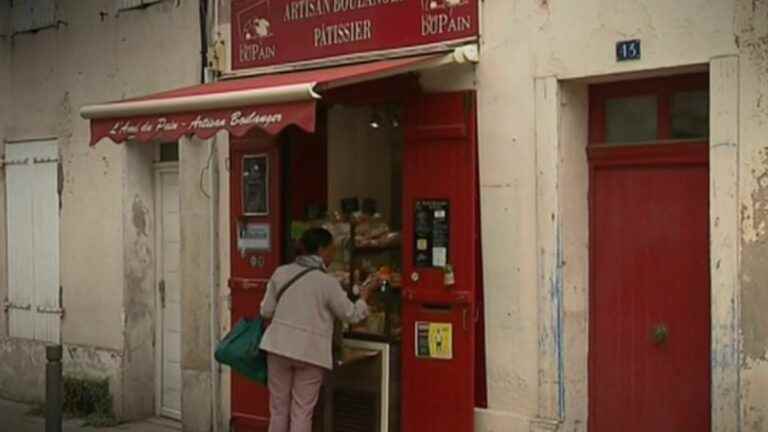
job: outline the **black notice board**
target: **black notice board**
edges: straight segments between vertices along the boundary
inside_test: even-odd
[[[416,322],[416,357],[430,357],[429,330],[429,322]]]
[[[449,200],[420,200],[416,202],[414,213],[414,266],[418,268],[433,267],[445,267],[449,260],[450,227]]]

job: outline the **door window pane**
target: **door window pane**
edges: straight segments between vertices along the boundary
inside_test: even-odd
[[[171,143],[162,143],[160,147],[160,162],[179,162],[179,153],[178,142],[173,142]]]
[[[658,101],[656,95],[638,96],[608,99],[605,106],[606,118],[606,142],[613,144],[653,141],[657,140],[658,120]]]
[[[699,90],[675,93],[672,97],[671,105],[671,134],[673,139],[684,139],[707,138],[709,135],[709,99],[707,90]]]

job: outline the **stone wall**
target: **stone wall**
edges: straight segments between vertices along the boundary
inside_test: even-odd
[[[119,11],[112,0],[57,0],[58,28],[0,38],[0,140],[31,140],[54,136],[58,140],[63,177],[60,235],[61,241],[60,264],[65,315],[62,325],[62,342],[72,349],[64,369],[73,373],[110,377],[117,414],[127,419],[154,415],[154,258],[152,172],[153,145],[136,150],[132,144],[120,145],[104,142],[91,148],[89,123],[78,115],[82,105],[134,97],[161,90],[199,83],[201,67],[197,1],[165,1],[141,10]],[[40,384],[45,359],[39,343],[6,339],[5,318],[0,311],[0,364],[20,366],[0,368],[1,396],[26,401],[41,400]],[[9,18],[8,1],[0,2],[0,21]],[[6,298],[7,284],[4,276],[0,285],[0,298]],[[5,228],[0,231],[0,245],[5,246]],[[0,36],[9,34],[4,24],[0,22]],[[6,276],[4,255],[0,269]]]

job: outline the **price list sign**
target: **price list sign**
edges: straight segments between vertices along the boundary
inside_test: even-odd
[[[445,200],[420,200],[415,204],[414,237],[414,266],[419,268],[432,267],[444,267],[448,264],[450,235],[449,232],[449,202]]]
[[[415,322],[416,357],[428,359],[449,360],[453,359],[453,345],[452,324],[448,323],[420,322]]]

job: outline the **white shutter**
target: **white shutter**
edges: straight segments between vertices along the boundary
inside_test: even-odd
[[[35,258],[35,284],[36,296],[35,339],[55,343],[60,343],[60,327],[61,317],[60,313],[59,230],[58,162],[58,150],[55,142],[48,142],[40,147],[33,165],[34,174],[33,191],[33,214],[34,220],[33,239]]]
[[[6,173],[8,220],[7,224],[8,234],[10,325],[11,336],[28,338],[55,343],[60,343],[60,332],[59,235],[58,158],[56,141],[21,143],[6,145]]]
[[[6,161],[7,241],[9,291],[9,331],[11,337],[34,338],[35,321],[34,290],[34,250],[32,238],[33,213],[32,200],[33,171],[29,163],[33,155],[30,149],[20,144],[8,144],[6,148],[5,163]]]

